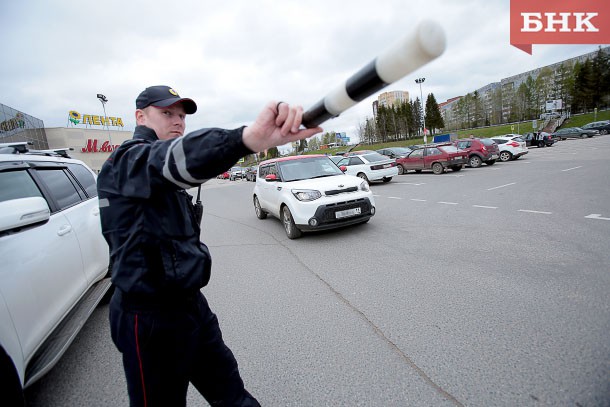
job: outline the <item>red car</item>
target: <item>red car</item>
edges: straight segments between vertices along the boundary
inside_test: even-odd
[[[468,152],[468,160],[467,164],[472,168],[477,168],[481,166],[483,162],[488,165],[493,165],[499,157],[499,149],[497,144],[492,140],[488,138],[465,138],[454,141],[454,145],[459,149]]]
[[[429,145],[414,149],[410,154],[403,158],[397,158],[396,161],[400,175],[405,173],[409,170],[413,170],[417,172],[424,170],[432,170],[434,174],[440,174],[444,172],[447,167],[455,171],[460,171],[467,162],[467,153],[450,144],[440,144],[438,145]]]
[[[218,175],[217,178],[220,179],[229,179],[230,177],[230,173],[227,171],[225,171],[225,172]]]

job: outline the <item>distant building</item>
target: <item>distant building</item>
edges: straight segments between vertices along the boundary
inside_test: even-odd
[[[552,70],[554,79],[561,75],[560,67],[565,64],[572,66],[577,62],[582,63],[588,59],[594,59],[598,51],[594,51],[589,53],[546,66],[525,72],[502,79],[498,82],[491,83],[476,90],[483,103],[483,107],[486,121],[493,122],[507,122],[512,113],[511,106],[509,102],[520,85],[530,77],[535,80],[543,70]],[[455,121],[453,117],[453,110],[456,104],[463,96],[457,96],[439,104],[439,108],[446,124],[448,126]],[[492,111],[494,106],[493,101],[494,96],[499,94],[498,90],[501,90],[501,111],[496,112]],[[547,99],[561,99],[562,95],[556,94],[552,92],[546,95]],[[606,47],[601,50],[610,56],[610,47]]]
[[[409,101],[409,91],[389,91],[380,94],[377,100],[372,103],[373,113],[376,117],[379,106],[389,107],[401,104]]]

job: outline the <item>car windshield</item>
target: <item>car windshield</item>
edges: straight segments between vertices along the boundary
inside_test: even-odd
[[[306,179],[317,178],[344,174],[328,157],[313,157],[311,158],[303,158],[278,162],[280,169],[282,180],[286,182],[296,181]]]
[[[388,160],[388,157],[375,152],[373,153],[369,153],[362,155],[363,158],[369,162],[373,162],[386,161]]]
[[[481,139],[481,142],[486,146],[490,146],[495,144],[495,142],[491,139]]]
[[[458,152],[458,148],[455,146],[450,146],[446,145],[448,146],[440,146],[437,148],[446,153],[453,153]]]

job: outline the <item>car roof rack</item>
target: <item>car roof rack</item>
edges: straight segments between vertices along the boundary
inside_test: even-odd
[[[53,149],[37,150],[32,150],[27,147],[34,144],[30,141],[21,141],[23,142],[18,142],[0,143],[0,153],[7,154],[27,154],[36,155],[59,156],[66,158],[71,158],[67,151],[72,151],[75,149],[71,147],[66,147]]]
[[[30,150],[29,152],[30,154],[34,154],[52,156],[60,156],[66,158],[72,158],[68,153],[68,151],[74,151],[74,148],[70,147],[66,147],[62,148],[53,149],[39,150]]]

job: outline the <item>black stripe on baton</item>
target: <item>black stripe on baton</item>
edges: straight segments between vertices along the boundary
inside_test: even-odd
[[[326,108],[324,104],[324,98],[315,104],[311,109],[304,113],[302,120],[302,125],[307,128],[312,128],[317,126],[325,121],[337,116],[330,113]]]
[[[388,85],[379,76],[375,68],[376,58],[347,80],[346,85],[346,91],[349,97],[354,101],[359,102],[363,100],[367,97]]]

